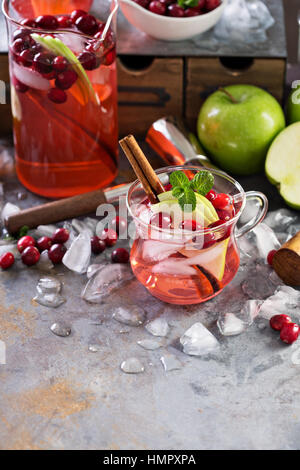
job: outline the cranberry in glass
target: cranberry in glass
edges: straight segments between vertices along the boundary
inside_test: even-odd
[[[293,322],[290,316],[285,314],[278,314],[273,316],[272,316],[269,322],[271,327],[272,328],[277,331],[280,331],[282,328],[284,324]]]
[[[211,246],[216,242],[216,238],[214,232],[206,232],[205,234],[204,232],[203,248],[209,248]]]
[[[36,21],[33,19],[30,18],[26,19],[27,18],[23,19],[20,23],[25,26],[32,28],[34,28],[38,25],[36,25]]]
[[[232,207],[227,208],[229,209],[217,209],[217,211],[216,211],[218,215],[220,220],[226,221],[230,220],[234,215],[234,211]]]
[[[66,102],[67,100],[67,95],[65,91],[58,88],[51,88],[48,92],[47,97],[48,95],[48,99],[54,103],[58,104],[62,104]]]
[[[230,204],[231,200],[231,198],[228,194],[222,193],[220,193],[216,195],[212,202],[213,206],[217,209],[223,209]]]
[[[172,219],[170,215],[166,213],[160,212],[153,215],[150,220],[150,225],[152,225],[163,229],[167,229],[171,227],[172,223]]]
[[[71,88],[72,86],[76,81],[78,77],[75,71],[70,69],[69,69],[58,74],[55,83],[56,87],[61,89],[64,90]]]
[[[66,58],[62,56],[58,56],[54,58],[53,63],[53,69],[57,72],[63,72],[68,66],[68,62]]]
[[[62,15],[58,17],[57,16],[57,20],[60,28],[70,28],[72,25],[72,20],[70,16],[68,15]]]
[[[54,233],[52,237],[52,243],[55,244],[62,244],[68,241],[69,239],[69,231],[65,228],[58,228]]]
[[[194,231],[199,230],[202,228],[196,221],[196,220],[191,219],[189,220],[185,220],[180,224],[180,228],[184,230]]]
[[[42,237],[40,237],[37,241],[37,246],[40,252],[47,250],[49,250],[52,244],[52,240],[50,237],[44,236]]]
[[[30,40],[30,38],[29,33],[30,33],[27,29],[23,28],[24,29],[18,29],[14,31],[13,35],[13,39],[25,39],[28,43]]]
[[[103,64],[107,66],[111,65],[115,60],[116,56],[116,50],[117,49],[113,48],[105,55],[104,59]]]
[[[158,0],[152,0],[149,5],[148,8],[150,12],[161,15],[164,15],[166,11],[166,6],[163,4]]]
[[[21,257],[22,261],[25,265],[30,266],[34,265],[39,261],[40,257],[40,253],[38,249],[34,246],[29,246],[23,250]]]
[[[34,238],[30,236],[27,235],[22,237],[18,240],[17,245],[18,250],[21,254],[24,250],[24,249],[30,246],[35,246],[36,244],[36,242]]]
[[[116,231],[113,231],[115,230],[109,228],[105,228],[102,232],[100,239],[105,241],[106,246],[110,247],[114,245],[117,241],[118,237]]]
[[[4,253],[0,258],[0,267],[5,270],[6,269],[10,268],[14,263],[15,260],[14,255],[10,252],[6,252],[8,253]]]
[[[35,70],[42,74],[48,74],[52,72],[53,68],[53,55],[47,52],[40,52],[34,56],[33,63]]]
[[[29,87],[21,82],[15,77],[13,77],[13,84],[17,92],[24,93],[28,91],[29,89]]]
[[[147,8],[149,4],[149,0],[132,0],[139,5],[144,8]]]
[[[97,236],[93,236],[91,239],[91,249],[94,254],[99,254],[103,252],[106,248],[106,245],[104,240],[102,240]]]
[[[160,2],[161,3],[167,7],[168,6],[173,3],[174,0],[159,0]]]
[[[197,8],[198,10],[202,10],[205,6],[206,0],[199,0],[197,6],[193,8]]]
[[[206,0],[205,4],[205,8],[207,11],[211,11],[218,7],[219,5],[220,7],[221,1],[219,0]]]
[[[205,197],[211,202],[215,199],[217,194],[216,193],[214,190],[210,190],[206,195]]]
[[[79,9],[77,9],[73,11],[70,16],[73,23],[75,23],[78,18],[83,16],[87,15],[87,12],[86,11]]]
[[[111,255],[111,259],[113,263],[127,263],[129,260],[129,253],[126,249],[122,248],[118,248],[114,250],[113,251]]]
[[[100,63],[100,61],[96,54],[94,52],[84,51],[78,57],[78,59],[85,70],[87,70],[91,71],[99,67]]]
[[[171,187],[173,186],[169,183],[165,185],[164,188],[166,192],[169,191],[171,191],[173,187]]]
[[[52,245],[48,252],[48,256],[50,260],[53,264],[57,264],[61,263],[65,253],[66,253],[67,249],[66,248],[63,244],[55,244],[53,245]]]
[[[273,264],[273,260],[274,256],[277,251],[278,250],[272,250],[268,253],[267,258],[267,262],[271,267]]]
[[[59,25],[58,21],[56,17],[52,15],[42,15],[35,19],[36,27],[49,30],[55,30],[57,29]]]
[[[23,36],[23,38],[19,37],[20,38],[15,39],[11,47],[13,53],[17,55],[19,54],[26,49],[30,48],[29,47],[29,44]]]
[[[97,32],[98,28],[98,24],[96,18],[89,14],[85,14],[87,15],[80,16],[75,22],[76,27],[83,33],[89,35],[93,35]]]
[[[176,17],[184,17],[185,12],[184,8],[180,7],[178,4],[172,3],[172,4],[168,6],[167,11],[169,16]]]
[[[300,328],[298,324],[292,322],[288,322],[283,325],[283,326],[280,332],[280,339],[284,342],[288,344],[291,344],[296,341],[298,337],[300,332]]]
[[[118,216],[117,216],[111,220],[110,224],[109,224],[112,229],[115,230],[118,235],[119,235],[120,232],[124,234],[127,227],[127,222],[125,218]]]
[[[18,62],[22,64],[23,66],[28,67],[32,65],[34,56],[35,55],[33,51],[30,49],[26,49],[22,51],[18,57]]]
[[[201,13],[199,9],[191,7],[192,8],[187,8],[185,11],[185,15],[183,16],[187,17],[190,17],[199,16]]]

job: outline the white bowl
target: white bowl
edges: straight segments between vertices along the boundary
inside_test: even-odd
[[[143,32],[154,38],[167,41],[177,41],[189,39],[212,28],[219,20],[221,16],[227,0],[223,0],[220,6],[210,12],[198,16],[182,18],[172,17],[155,14],[144,8],[131,0],[119,0],[123,14],[130,23],[138,29]]]

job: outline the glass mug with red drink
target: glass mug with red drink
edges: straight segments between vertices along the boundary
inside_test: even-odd
[[[116,177],[118,148],[116,60],[115,14],[118,7],[117,0],[102,2],[103,14],[100,20],[87,13],[92,1],[66,0],[59,1],[25,0],[3,0],[3,9],[8,28],[11,95],[15,148],[16,171],[20,180],[28,189],[42,196],[56,198],[69,196],[93,190],[107,185]]]
[[[196,194],[196,205],[193,211],[183,212],[178,202],[184,186],[174,189],[174,167],[163,168],[156,172],[164,182],[166,191],[158,196],[160,203],[151,204],[138,180],[128,190],[127,201],[128,211],[135,221],[136,235],[131,251],[131,266],[136,277],[148,290],[152,295],[165,302],[181,305],[196,304],[211,299],[222,291],[225,286],[229,284],[238,271],[240,260],[236,239],[250,230],[262,221],[267,211],[268,201],[264,194],[253,191],[245,192],[238,182],[223,172],[211,169],[199,171],[199,167],[177,166],[175,173],[181,172],[183,181],[198,181],[190,186]],[[254,202],[256,215],[246,223],[240,221],[238,229],[237,224],[247,202]],[[199,189],[200,173],[205,176],[205,173],[212,175],[213,187],[208,187],[197,194],[197,183]]]

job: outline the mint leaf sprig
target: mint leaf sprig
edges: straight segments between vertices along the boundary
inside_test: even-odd
[[[199,2],[199,0],[177,0],[178,5],[182,7],[187,7],[187,8],[191,7],[195,7],[198,6]]]
[[[196,207],[196,192],[204,196],[211,190],[214,184],[214,176],[209,171],[205,170],[201,170],[197,172],[192,180],[189,180],[186,174],[179,170],[173,172],[170,176],[169,181],[173,188],[172,191],[172,195],[177,199],[180,206],[183,211],[190,212],[194,211]]]

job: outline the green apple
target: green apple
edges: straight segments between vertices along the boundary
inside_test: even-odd
[[[200,110],[197,126],[198,134],[201,143],[220,167],[225,170],[234,174],[245,175],[253,174],[262,170],[268,149],[272,141],[285,126],[285,119],[283,111],[276,99],[263,89],[250,85],[232,85],[216,91],[207,98]]]
[[[290,93],[287,103],[287,120],[288,124],[292,124],[292,123],[300,121],[300,81],[296,80],[292,85],[296,85],[292,87],[295,89]]]
[[[288,205],[296,209],[300,209],[300,122],[296,122],[287,127],[275,138],[270,147],[267,156],[265,166],[266,174],[271,183],[277,186],[281,195]]]

